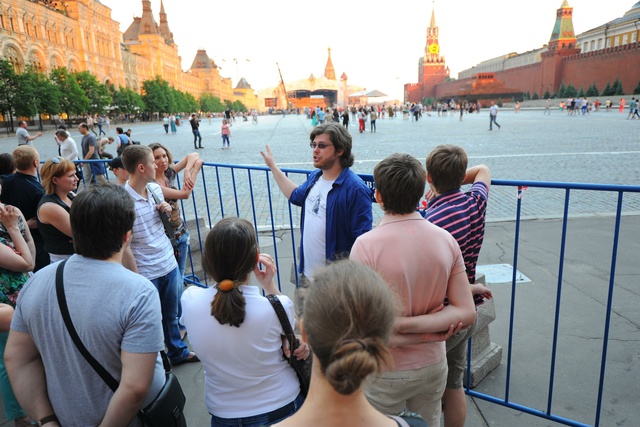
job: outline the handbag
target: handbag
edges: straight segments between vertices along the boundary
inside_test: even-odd
[[[186,420],[183,413],[186,399],[178,379],[172,371],[170,363],[164,351],[160,351],[166,375],[165,384],[155,398],[149,405],[138,412],[137,416],[145,427],[186,427]],[[58,265],[56,273],[56,292],[59,306],[67,329],[77,349],[113,392],[117,390],[119,383],[89,352],[80,339],[70,317],[64,290],[63,277],[63,271],[66,260]]]
[[[178,245],[177,239],[176,239],[174,227],[171,224],[169,215],[161,211],[159,214],[165,229],[165,233],[169,239],[175,251],[177,249]],[[162,203],[158,196],[154,193],[149,185],[146,186],[148,192],[150,192],[156,204],[157,205]]]
[[[291,352],[290,358],[283,354],[288,363],[295,371],[300,384],[301,393],[306,397],[309,389],[311,370],[311,361],[308,357],[307,360],[298,360],[292,353],[300,346],[300,342],[295,335],[284,308],[279,300],[272,293],[266,296],[274,309],[283,329],[284,335],[289,343],[289,347]]]

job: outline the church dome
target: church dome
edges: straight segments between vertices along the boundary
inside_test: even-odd
[[[640,1],[638,1],[630,10],[626,12],[624,16],[628,16],[633,15],[640,14]]]

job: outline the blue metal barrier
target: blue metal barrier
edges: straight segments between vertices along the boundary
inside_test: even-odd
[[[516,277],[519,255],[520,229],[523,205],[521,197],[517,197],[513,206],[515,226],[513,261],[513,276],[511,282],[511,298],[509,310],[508,354],[506,362],[506,378],[503,398],[470,390],[468,383],[464,390],[473,397],[562,424],[573,426],[599,426],[602,411],[603,391],[606,375],[606,366],[621,219],[623,214],[623,195],[640,193],[640,187],[633,186],[545,182],[493,180],[493,188],[523,191],[527,188],[564,190],[563,212],[558,217],[563,219],[561,236],[552,343],[550,350],[551,364],[545,410],[537,409],[510,399],[511,385],[514,324],[517,316],[516,305]],[[565,250],[567,242],[567,225],[570,219],[570,195],[576,191],[601,192],[617,194],[617,203],[615,207],[615,224],[609,276],[609,283],[601,353],[597,398],[595,402],[595,413],[592,425],[558,415],[552,406],[556,382],[556,369],[558,350],[559,322],[561,311]],[[291,257],[295,272],[298,266],[296,249],[298,245],[295,232],[299,227],[300,209],[291,206],[275,184],[268,168],[260,166],[251,166],[205,163],[198,183],[192,195],[192,206],[181,201],[183,220],[197,230],[197,239],[200,251],[206,234],[204,228],[210,228],[221,218],[231,215],[247,219],[253,223],[258,235],[258,240],[268,238],[273,246],[273,254],[278,270],[277,282],[281,288],[284,281],[280,274],[282,270],[281,259]],[[190,252],[186,282],[200,286],[207,286],[207,278],[200,270],[199,265]],[[302,183],[311,171],[295,169],[283,169],[286,175],[296,183]],[[292,253],[279,253],[276,232],[284,231],[282,238],[287,235]],[[383,215],[378,205],[374,205],[374,223]],[[373,175],[360,175],[369,185],[373,187]],[[295,273],[295,286],[299,284]]]

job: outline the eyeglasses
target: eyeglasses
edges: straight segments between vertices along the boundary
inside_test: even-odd
[[[60,164],[61,160],[59,157],[52,157],[51,159],[52,163],[56,164]]]
[[[333,146],[333,144],[319,143],[311,142],[310,145],[311,148],[314,149],[317,147],[321,150],[323,150],[328,147]]]

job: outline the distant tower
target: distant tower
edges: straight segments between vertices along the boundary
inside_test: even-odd
[[[561,6],[557,11],[556,21],[552,33],[548,46],[549,50],[568,49],[575,47],[577,39],[574,33],[572,18],[573,8],[569,6],[568,1],[564,0]]]
[[[331,52],[331,48],[328,48],[328,57],[327,62],[325,67],[324,76],[325,77],[330,80],[336,80],[336,76],[333,64],[331,58],[330,54]]]
[[[548,51],[541,54],[542,60],[542,78],[539,93],[544,93],[547,91],[551,94],[556,93],[560,86],[563,73],[563,58],[580,53],[580,50],[576,48],[577,37],[575,35],[573,28],[572,16],[573,8],[569,6],[568,0],[564,0],[561,6],[557,11],[555,24],[548,45]]]
[[[142,0],[143,12],[140,20],[139,29],[139,34],[159,34],[157,22],[156,23],[152,13],[151,4],[150,0]]]
[[[173,37],[173,33],[170,31],[168,23],[167,16],[164,9],[163,1],[161,0],[159,18],[160,16],[159,32],[164,38],[167,43],[173,44],[174,42]]]
[[[434,8],[432,11],[430,23],[427,29],[426,40],[424,51],[424,55],[419,60],[418,69],[419,83],[422,87],[420,101],[424,98],[435,96],[434,89],[435,85],[445,82],[449,75],[449,70],[446,66],[445,58],[440,55],[439,36],[439,30],[436,24]]]

